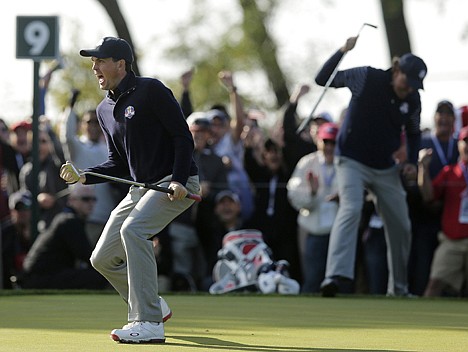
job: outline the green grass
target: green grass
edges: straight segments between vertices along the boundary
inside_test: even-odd
[[[65,294],[44,294],[19,292],[20,294],[0,293],[0,351],[68,352],[79,351],[211,351],[283,352],[332,351],[468,351],[468,302],[464,300],[434,299],[395,299],[379,297],[341,297],[330,299],[313,296],[279,296],[245,295],[214,296],[206,295],[165,295],[175,315],[166,325],[166,345],[123,345],[111,341],[108,335],[111,329],[120,327],[126,323],[126,304],[115,294],[106,294],[69,292]]]

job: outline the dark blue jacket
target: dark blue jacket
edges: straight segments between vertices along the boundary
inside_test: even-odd
[[[352,95],[346,115],[338,135],[336,153],[350,158],[376,169],[384,169],[394,166],[392,155],[400,146],[402,128],[405,127],[409,161],[413,163],[417,162],[420,139],[420,119],[421,105],[419,93],[415,91],[404,100],[399,99],[392,88],[392,73],[390,69],[386,71],[369,67],[359,67],[346,70],[338,71],[330,87],[348,87],[351,91]],[[339,50],[324,65],[316,77],[316,83],[324,86],[343,55]]]
[[[123,92],[113,101],[110,91],[97,108],[97,116],[104,133],[108,147],[108,160],[101,164],[84,170],[117,177],[131,177],[135,182],[154,183],[171,174],[173,180],[185,185],[189,176],[197,175],[198,170],[192,156],[193,152],[193,139],[180,107],[170,90],[157,79],[137,77],[132,73],[127,74],[118,87],[118,91]],[[105,182],[103,179],[87,175],[86,184]]]

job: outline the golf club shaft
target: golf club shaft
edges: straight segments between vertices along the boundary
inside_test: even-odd
[[[327,81],[321,94],[319,98],[315,104],[309,116],[305,119],[302,122],[296,131],[297,134],[300,134],[305,128],[313,118],[316,110],[335,77],[338,71],[340,65],[347,53],[348,52],[345,52],[340,59],[332,73]],[[359,30],[356,37],[359,37],[360,34],[363,29],[367,26],[369,26],[373,28],[377,28],[377,26],[367,23],[363,23],[363,24]]]
[[[172,194],[175,192],[173,190],[168,188],[147,183],[142,183],[129,180],[97,173],[93,172],[85,172],[82,174],[98,177],[112,181],[126,184],[149,189],[170,194]],[[196,194],[188,193],[185,197],[199,202],[202,200],[201,196]]]
[[[322,100],[325,94],[330,86],[338,71],[339,66],[342,61],[346,55],[348,53],[346,52],[345,51],[340,59],[334,70],[327,81],[318,100],[316,102],[313,109],[312,110],[308,117],[309,118],[304,119],[298,128],[296,132],[298,134],[300,134],[314,117],[316,109]]]

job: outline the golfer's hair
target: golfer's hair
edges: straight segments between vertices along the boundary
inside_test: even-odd
[[[392,71],[394,71],[399,68],[399,65],[400,57],[396,56],[395,55],[392,59]]]
[[[132,72],[133,71],[132,66],[132,64],[126,61],[125,62],[125,70],[128,74],[128,72]],[[116,59],[112,58],[113,61],[115,62],[120,60],[122,59]]]
[[[134,71],[132,69],[132,64],[128,62],[126,62],[125,69],[127,73],[130,72]]]

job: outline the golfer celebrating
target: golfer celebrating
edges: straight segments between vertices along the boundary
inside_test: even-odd
[[[339,194],[339,209],[331,231],[326,268],[326,279],[321,283],[322,296],[333,296],[353,279],[358,229],[363,202],[364,189],[368,190],[372,195],[379,214],[383,220],[387,245],[389,277],[386,293],[391,296],[408,296],[407,263],[410,250],[411,230],[405,191],[402,184],[396,153],[403,146],[401,142],[402,131],[405,131],[408,150],[408,162],[401,165],[401,173],[408,178],[416,176],[416,166],[420,140],[420,118],[421,104],[418,90],[423,88],[423,80],[427,72],[427,67],[422,59],[410,53],[393,60],[392,67],[386,71],[370,67],[358,67],[338,72],[330,85],[335,88],[348,87],[352,94],[348,109],[337,139],[335,163]],[[318,85],[325,85],[327,81],[345,53],[353,49],[356,43],[357,37],[351,37],[324,65],[315,78]]]
[[[133,54],[131,47],[124,39],[106,36],[95,49],[81,50],[79,55],[91,58],[93,71],[102,90],[108,90],[107,95],[97,107],[97,115],[106,139],[108,150],[108,161],[85,170],[80,175],[69,162],[61,167],[60,176],[69,183],[81,182],[89,185],[105,181],[101,178],[85,174],[91,172],[117,177],[129,177],[137,182],[164,185],[174,193],[168,194],[139,187],[131,186],[128,194],[113,211],[91,256],[91,263],[113,286],[128,305],[128,323],[121,329],[115,329],[110,333],[113,340],[124,343],[164,343],[165,339],[161,306],[158,294],[157,267],[151,239],[156,235],[177,216],[193,204],[193,200],[186,198],[188,191],[199,194],[198,170],[192,158],[193,140],[179,105],[170,90],[157,79],[136,77],[132,70]]]

